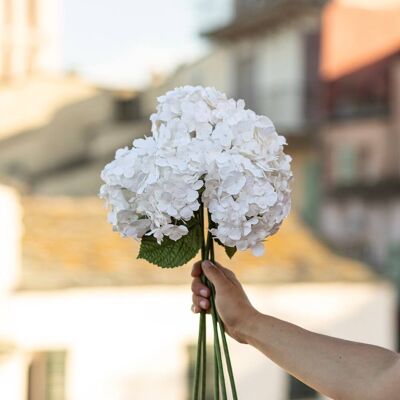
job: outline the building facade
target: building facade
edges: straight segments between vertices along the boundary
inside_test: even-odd
[[[0,398],[10,400],[85,400],[89,398],[104,400],[190,399],[198,321],[198,317],[190,312],[190,265],[170,270],[160,269],[135,258],[139,247],[133,240],[119,238],[106,221],[106,212],[99,200],[94,198],[39,197],[21,196],[11,187],[0,186],[0,262],[3,267],[0,292]],[[261,311],[325,334],[395,348],[394,312],[396,305],[396,297],[392,285],[379,280],[361,263],[334,255],[324,246],[298,221],[292,219],[281,228],[280,233],[268,241],[268,250],[265,256],[256,258],[247,252],[242,252],[229,261],[221,249],[217,249],[217,259],[230,265],[243,283],[253,304]],[[239,397],[257,400],[262,397],[274,400],[323,399],[319,394],[295,380],[255,350],[229,340]]]
[[[0,83],[7,83],[47,71],[56,71],[60,70],[61,55],[60,51],[61,9],[61,2],[57,0],[0,0]]]
[[[351,53],[346,66],[346,55],[342,54],[343,65],[340,71],[340,60],[336,60],[336,71],[332,69],[331,74],[326,77],[324,106],[326,122],[321,129],[320,138],[324,185],[320,224],[321,231],[330,243],[344,253],[364,260],[382,272],[387,273],[399,282],[400,256],[400,90],[400,49],[398,45],[400,30],[390,30],[391,24],[396,24],[393,20],[393,15],[400,15],[400,7],[383,11],[376,15],[371,11],[346,9],[337,11],[336,19],[349,22],[343,29],[342,34],[351,29],[357,41],[358,35],[377,26],[387,26],[387,34],[383,32],[379,40],[385,44],[377,48],[375,43],[368,45],[368,35],[357,60]],[[360,11],[365,16],[362,20],[358,18]],[[381,55],[382,49],[386,49],[387,54]],[[353,20],[352,28],[348,25]]]

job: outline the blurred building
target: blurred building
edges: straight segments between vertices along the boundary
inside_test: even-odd
[[[171,270],[164,270],[135,259],[139,247],[134,241],[122,239],[110,230],[101,201],[92,198],[42,197],[20,196],[15,190],[0,186],[0,262],[2,269],[0,296],[0,398],[10,400],[106,400],[189,399],[193,370],[198,318],[190,312],[191,294],[189,289],[190,265]],[[363,264],[333,255],[293,215],[277,235],[269,240],[266,256],[255,258],[248,252],[240,252],[230,262],[218,247],[217,258],[231,266],[245,285],[252,302],[262,311],[323,333],[393,348],[395,344],[394,311],[396,306],[395,293],[388,283],[378,280]],[[259,400],[260,396],[271,399],[323,398],[287,374],[254,349],[231,342],[232,357],[240,398]]]
[[[0,0],[0,83],[11,82],[29,77],[47,71],[58,71],[61,66],[60,40],[61,4],[60,0]]]
[[[294,196],[296,209],[301,211],[312,224],[317,218],[316,205],[319,193],[314,139],[320,116],[321,85],[318,76],[321,7],[325,2],[312,0],[298,2],[287,1],[265,2],[226,2],[225,9],[230,5],[232,9],[228,14],[235,15],[227,25],[212,28],[202,34],[213,44],[210,53],[195,63],[183,66],[161,84],[150,88],[141,94],[129,93],[114,93],[93,88],[73,77],[55,79],[47,75],[38,82],[31,80],[22,87],[0,90],[0,103],[4,104],[5,118],[0,124],[0,174],[31,193],[78,195],[96,194],[100,183],[98,173],[104,163],[112,158],[116,148],[131,144],[132,138],[150,133],[148,118],[155,108],[157,96],[174,87],[187,84],[213,86],[233,97],[246,99],[247,106],[271,117],[280,132],[288,137],[288,152],[293,156],[296,175],[294,182]]]
[[[329,242],[342,252],[365,260],[381,270],[396,275],[399,285],[400,259],[400,64],[400,5],[398,1],[396,6],[374,9],[344,4],[332,4],[325,10],[323,52],[321,70],[325,83],[325,113],[326,121],[320,135],[323,159],[324,196],[321,211],[320,228]]]
[[[18,87],[0,87],[0,105],[2,112],[0,123],[0,176],[29,193],[59,195],[96,195],[100,185],[100,171],[107,161],[113,158],[116,149],[132,142],[133,138],[143,135],[149,122],[144,120],[137,123],[132,123],[137,117],[136,97],[132,92],[118,93],[97,89],[73,76],[57,77],[45,75],[39,78],[33,78]]]
[[[314,143],[320,116],[320,106],[321,86],[318,76],[321,11],[324,1],[309,0],[301,1],[238,1],[231,3],[234,18],[227,24],[203,32],[203,36],[209,39],[213,45],[212,50],[207,56],[193,64],[183,66],[163,84],[148,90],[139,98],[144,116],[149,115],[155,108],[157,97],[169,89],[186,84],[209,86],[214,86],[231,97],[246,99],[246,105],[259,113],[268,115],[274,122],[278,131],[287,137],[289,145],[287,151],[292,155],[296,178],[294,182],[294,201],[296,209],[304,213],[311,222],[316,218],[315,204],[317,200],[319,187],[315,186],[316,176],[316,159]]]
[[[104,164],[113,157],[116,149],[130,143],[134,137],[143,135],[147,122],[141,121],[137,126],[131,123],[137,120],[139,113],[136,93],[129,91],[111,91],[94,87],[73,74],[65,75],[59,72],[61,53],[60,32],[62,24],[61,0],[0,0],[0,178],[18,187],[25,192],[58,195],[93,195],[97,193],[100,183],[99,172]]]

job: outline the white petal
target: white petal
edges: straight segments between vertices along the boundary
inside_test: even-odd
[[[258,243],[256,246],[252,247],[252,251],[253,255],[258,257],[263,255],[265,251],[263,243]]]

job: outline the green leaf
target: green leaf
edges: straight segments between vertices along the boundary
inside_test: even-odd
[[[225,250],[225,251],[227,255],[230,259],[233,257],[237,250],[237,248],[236,247],[232,247],[224,246]]]
[[[154,264],[163,268],[172,268],[180,266],[186,263],[196,256],[201,246],[201,235],[202,233],[200,224],[194,223],[192,219],[187,225],[189,233],[177,241],[173,241],[167,237],[164,238],[161,244],[158,244],[156,240],[153,236],[144,236],[141,241],[140,251],[137,258],[146,260],[153,264]]]
[[[213,239],[221,246],[224,247],[225,251],[227,255],[230,259],[233,257],[237,250],[237,248],[235,247],[229,247],[225,245],[217,238]]]

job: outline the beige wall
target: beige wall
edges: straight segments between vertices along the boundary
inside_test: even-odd
[[[90,398],[110,400],[186,399],[187,345],[196,343],[198,318],[190,312],[190,293],[189,285],[184,286],[159,287],[155,286],[129,289],[86,289],[50,292],[36,292],[14,294],[0,303],[0,339],[12,340],[17,350],[11,351],[3,368],[0,358],[0,373],[15,356],[15,363],[21,359],[21,353],[29,356],[34,351],[64,349],[68,351],[67,380],[68,400],[86,400]],[[395,349],[395,297],[391,286],[382,283],[348,284],[343,283],[315,284],[247,286],[251,300],[262,311],[298,324],[315,331],[353,340],[357,340]],[[272,400],[285,400],[287,382],[285,373],[254,349],[230,341],[234,368],[240,397],[249,400],[258,400],[262,397]],[[21,394],[15,393],[11,396],[5,396],[17,382],[23,388],[26,381],[26,364],[25,371],[15,367],[8,375],[10,380],[0,387],[0,397],[9,400],[25,400]]]
[[[4,186],[0,184],[0,272],[0,299],[4,294],[14,289],[18,284],[20,275],[21,251],[22,221],[22,210],[19,197],[16,191],[9,187]]]
[[[307,185],[307,168],[310,162],[316,162],[316,157],[315,152],[310,145],[305,144],[301,145],[289,145],[285,150],[292,158],[292,168],[294,176],[291,184],[292,188],[292,192],[291,196],[292,200],[292,207],[300,214],[302,213],[307,205],[307,195],[306,191],[308,190]]]
[[[99,93],[89,98],[75,101],[56,110],[47,123],[36,129],[18,134],[3,142],[0,148],[0,169],[5,169],[14,167],[20,168],[22,173],[31,174],[40,173],[45,171],[54,165],[80,158],[87,151],[85,137],[90,135],[90,128],[98,124],[106,124],[110,119],[112,112],[112,97]]]
[[[117,148],[130,144],[134,138],[143,135],[150,124],[117,123],[114,118],[114,96],[110,93],[92,90],[88,90],[85,96],[78,97],[74,100],[66,101],[64,105],[59,104],[55,101],[49,104],[44,104],[42,110],[46,117],[44,123],[30,129],[25,129],[21,132],[16,131],[10,133],[8,138],[2,141],[0,148],[0,175],[7,176],[22,184],[22,188],[29,191],[33,189],[41,194],[96,194],[100,186],[100,173],[106,162],[111,160]],[[17,101],[12,112],[20,113]],[[44,84],[43,93],[48,93]],[[80,165],[85,160],[85,165]],[[48,112],[44,111],[47,106]]]
[[[33,79],[23,85],[11,86],[0,92],[0,103],[5,108],[0,123],[0,177],[5,176],[28,191],[33,190],[37,193],[45,194],[96,195],[101,184],[99,175],[105,164],[111,160],[119,147],[130,145],[134,139],[150,132],[150,124],[149,120],[127,121],[120,121],[115,117],[119,94],[95,88],[74,77],[63,78],[50,77]]]
[[[229,96],[234,96],[234,60],[230,51],[230,45],[222,48],[217,48],[204,58],[192,64],[183,66],[179,69],[162,85],[148,89],[142,96],[142,105],[144,115],[149,115],[155,111],[157,101],[157,97],[162,95],[167,91],[179,86],[192,85],[212,86],[225,93]]]

